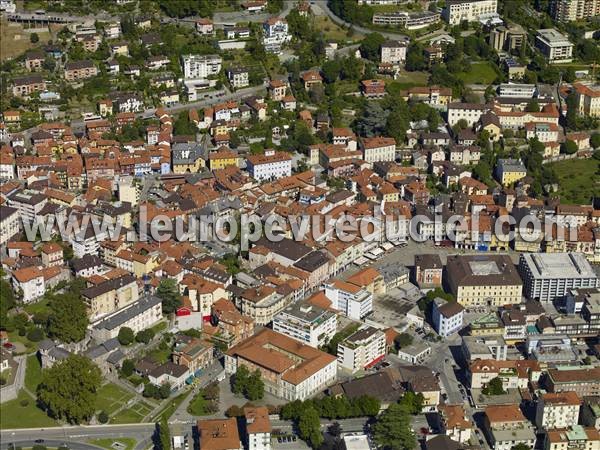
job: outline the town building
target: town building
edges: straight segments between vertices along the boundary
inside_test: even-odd
[[[287,21],[283,18],[276,17],[272,17],[263,22],[263,43],[266,52],[273,53],[280,53],[283,45],[291,40],[291,35],[289,34]]]
[[[197,426],[199,442],[198,445],[200,449],[217,450],[244,450],[244,447],[240,439],[236,417],[227,419],[206,419],[197,421]]]
[[[96,341],[101,342],[117,337],[120,329],[124,327],[130,328],[135,333],[151,327],[162,319],[162,299],[152,296],[146,296],[108,315],[99,321],[93,324],[92,331],[92,336]]]
[[[249,86],[249,73],[248,69],[241,67],[237,67],[235,68],[231,68],[227,70],[228,79],[231,85],[234,89],[238,89]]]
[[[21,97],[28,98],[32,94],[36,92],[46,91],[46,83],[43,77],[37,74],[26,76],[13,79],[13,83],[12,94],[16,97]]]
[[[451,25],[459,25],[462,21],[472,22],[481,20],[488,16],[492,16],[497,13],[498,0],[448,0],[442,14],[442,16],[447,23]]]
[[[551,301],[565,297],[570,289],[591,288],[600,287],[600,280],[584,255],[580,253],[523,253],[520,257],[518,269],[524,284],[524,293],[528,298],[544,301]]]
[[[426,289],[441,288],[443,279],[443,265],[440,257],[436,254],[419,254],[415,256],[415,263],[413,267],[413,281],[422,289]]]
[[[268,329],[263,329],[256,334],[238,344],[225,353],[225,369],[228,374],[234,374],[240,365],[245,365],[250,371],[259,370],[265,385],[265,391],[271,394],[289,401],[297,400],[304,400],[323,390],[335,382],[337,369],[337,358],[289,337]]]
[[[97,75],[98,73],[98,69],[92,61],[88,60],[83,60],[79,61],[66,62],[64,72],[64,77],[66,81],[71,82],[88,79]]]
[[[376,25],[391,26],[396,26],[410,30],[421,29],[440,22],[441,15],[439,13],[430,11],[409,12],[401,11],[394,11],[392,12],[377,12],[373,14],[372,23]]]
[[[552,0],[550,3],[550,13],[555,20],[566,22],[581,20],[587,20],[599,15],[600,15],[600,0]]]
[[[356,320],[360,320],[373,310],[373,294],[357,285],[341,280],[333,280],[325,285],[325,295],[332,303],[332,308],[339,310],[350,319]]]
[[[260,407],[244,407],[244,412],[246,436],[246,443],[248,450],[271,450],[271,436],[272,428],[267,407],[264,406]]]
[[[575,392],[565,391],[558,393],[543,393],[538,400],[536,410],[536,424],[539,428],[550,429],[567,428],[578,424],[581,404],[581,400]]]
[[[536,40],[536,46],[546,58],[549,63],[567,63],[572,61],[573,57],[573,50],[574,46],[567,37],[555,29],[542,29],[537,31]]]
[[[434,328],[440,336],[445,337],[449,336],[454,333],[459,331],[463,326],[463,320],[464,308],[458,302],[449,302],[439,298],[435,298],[432,307],[432,320]]]
[[[247,169],[251,177],[259,181],[274,180],[279,178],[291,176],[292,166],[292,158],[288,153],[280,151],[266,150],[264,154],[256,155],[251,155],[247,157]]]
[[[360,141],[360,148],[363,153],[363,159],[369,163],[373,163],[383,161],[395,161],[396,151],[396,142],[394,138],[386,137],[374,137],[370,138],[362,138]]]
[[[21,217],[18,209],[10,206],[0,205],[0,245],[4,245],[12,238],[20,232]]]
[[[496,179],[504,186],[509,186],[513,184],[527,176],[527,169],[521,160],[517,159],[498,159],[495,171]]]
[[[545,385],[548,391],[555,393],[569,391],[573,391],[581,398],[588,396],[600,396],[600,367],[584,366],[572,366],[566,365],[548,369],[547,376],[545,380]]]
[[[600,117],[600,85],[593,85],[589,84],[575,83],[573,86],[577,101],[578,109],[579,114],[586,117]],[[600,1],[598,3],[600,6]]]
[[[446,404],[440,406],[439,411],[441,422],[445,435],[457,442],[462,443],[468,443],[470,440],[473,433],[474,426],[464,409],[463,405],[454,405]]]
[[[340,367],[352,373],[371,367],[385,357],[386,351],[386,337],[383,331],[368,325],[364,325],[354,333],[338,344],[337,351],[337,359]]]
[[[193,55],[189,54],[181,56],[184,78],[187,80],[206,79],[220,73],[222,66],[222,58],[218,55]]]
[[[517,404],[506,404],[502,405],[486,406],[484,414],[484,429],[493,450],[511,450],[515,445],[522,444],[532,449],[536,441],[536,435],[533,428],[524,416]]]
[[[336,332],[337,328],[337,317],[335,313],[331,311],[312,304],[308,302],[295,303],[287,307],[273,318],[273,330],[316,348],[319,348],[329,342]]]
[[[408,42],[404,41],[397,41],[389,40],[384,42],[381,46],[381,63],[387,63],[398,66],[405,64]]]
[[[596,449],[600,448],[600,435],[597,429],[590,427],[585,427],[576,424],[570,427],[561,429],[555,429],[546,431],[545,444],[545,450],[569,450]]]

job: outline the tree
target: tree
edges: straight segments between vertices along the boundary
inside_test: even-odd
[[[101,411],[98,415],[98,420],[101,424],[105,424],[108,422],[109,418],[109,417],[106,411]]]
[[[126,346],[129,345],[134,342],[135,338],[134,333],[132,329],[128,327],[123,327],[119,329],[118,336],[119,343]]]
[[[540,107],[539,102],[535,99],[531,99],[533,100],[529,101],[526,107],[526,111],[529,112],[538,112],[540,111]]]
[[[407,391],[401,399],[399,403],[405,406],[407,410],[410,414],[415,415],[421,413],[423,407],[424,399],[423,395],[420,393],[417,394],[411,391]]]
[[[569,129],[576,129],[577,125],[577,114],[578,108],[577,93],[572,93],[567,96],[566,101],[567,110],[566,117],[566,124]]]
[[[144,390],[142,393],[143,396],[147,398],[153,398],[158,399],[160,398],[160,394],[159,387],[153,383],[149,383],[145,385]]]
[[[374,437],[375,442],[384,448],[392,450],[411,450],[417,447],[417,441],[411,427],[410,416],[406,406],[396,403],[389,406],[387,410],[382,413],[373,427]]]
[[[38,34],[34,32],[35,33],[31,33],[30,38],[30,42],[34,44],[38,42],[39,42],[39,36]]]
[[[71,290],[64,294],[52,296],[50,303],[50,314],[48,320],[48,332],[49,336],[62,342],[69,343],[81,341],[84,337],[89,323],[86,306],[77,293]]]
[[[576,143],[574,141],[570,140],[566,140],[562,146],[562,148],[563,152],[570,155],[575,153],[578,151],[578,147]]]
[[[154,338],[155,334],[154,330],[150,328],[142,330],[136,334],[135,338],[136,342],[140,342],[146,344],[147,344]]]
[[[163,313],[168,314],[172,314],[180,307],[182,303],[181,296],[176,280],[168,278],[161,281],[157,289],[156,294],[162,301],[162,305]]]
[[[388,116],[391,112],[388,110],[384,110],[380,103],[374,102],[369,102],[364,109],[362,117],[359,120],[357,126],[360,134],[367,137],[372,137],[380,134],[385,130]]]
[[[424,70],[427,66],[427,62],[425,58],[423,46],[417,42],[411,42],[407,50],[406,60],[405,67],[407,71],[419,71]]]
[[[520,443],[516,445],[512,447],[511,446],[511,450],[530,450],[530,447],[527,445],[523,443]]]
[[[226,417],[239,417],[244,415],[242,408],[236,405],[231,405],[225,412]]]
[[[247,384],[248,379],[250,375],[249,371],[245,365],[239,365],[233,377],[232,390],[233,394],[242,394]]]
[[[506,393],[503,387],[503,383],[500,377],[496,377],[491,379],[487,385],[483,388],[482,392],[486,395],[501,395]]]
[[[43,370],[41,382],[37,389],[37,397],[39,401],[52,417],[77,424],[90,419],[95,414],[97,392],[101,385],[102,379],[100,369],[89,359],[80,355],[70,355],[69,357],[56,363],[50,368]]]
[[[385,42],[385,38],[381,34],[377,33],[369,33],[363,40],[360,45],[360,50],[362,58],[368,59],[374,61],[378,61],[381,45]]]
[[[158,443],[161,450],[171,450],[171,440],[169,427],[166,414],[161,420],[160,424],[157,424],[158,430]]]
[[[594,133],[590,138],[590,145],[595,149],[600,148],[600,133]]]
[[[341,70],[341,65],[339,60],[333,59],[335,60],[330,60],[323,63],[322,68],[322,72],[324,79],[326,83],[332,83],[336,81],[340,74]]]
[[[399,349],[410,345],[413,343],[413,336],[407,333],[402,333],[395,337],[394,342],[397,348]]]
[[[323,442],[323,437],[320,428],[320,423],[319,416],[314,407],[310,406],[305,408],[299,418],[298,423],[299,436],[314,448],[318,448]]]
[[[171,386],[169,382],[162,384],[159,388],[159,392],[160,398],[165,399],[169,397],[171,393]]]
[[[258,400],[264,398],[264,383],[261,377],[260,371],[257,369],[249,376],[247,384],[244,393],[245,397],[252,401]]]
[[[42,329],[37,327],[33,327],[28,331],[27,335],[27,339],[28,339],[33,342],[38,342],[44,339],[45,335]]]
[[[121,374],[125,377],[130,377],[133,373],[135,366],[135,364],[133,360],[129,359],[125,359],[122,364],[121,367]]]

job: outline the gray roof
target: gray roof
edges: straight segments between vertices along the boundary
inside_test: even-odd
[[[110,364],[116,364],[123,359],[125,355],[123,353],[121,350],[117,350],[113,352],[108,356],[107,361]]]
[[[76,259],[71,262],[74,271],[77,272],[94,267],[100,266],[104,265],[102,261],[97,255],[87,254],[80,258]]]
[[[136,277],[132,275],[125,275],[121,277],[108,280],[100,284],[85,289],[81,291],[81,295],[86,298],[94,298],[105,293],[119,288],[134,282],[136,282]]]
[[[121,327],[125,323],[134,317],[146,310],[153,307],[158,304],[160,304],[162,300],[160,298],[153,296],[147,296],[122,309],[115,314],[97,323],[94,327],[94,329],[98,329],[113,330]]]
[[[173,146],[172,151],[172,160],[173,164],[193,164],[199,159],[203,157],[206,152],[202,148],[199,144],[195,143],[178,143]]]

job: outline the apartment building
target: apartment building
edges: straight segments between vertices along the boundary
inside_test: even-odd
[[[518,405],[514,404],[487,406],[484,413],[484,423],[483,427],[493,450],[510,450],[515,446],[522,443],[532,449],[536,441],[536,435],[533,428],[523,414]]]
[[[331,311],[312,304],[308,302],[302,302],[300,303],[295,303],[287,307],[273,318],[273,330],[316,348],[322,347],[331,339],[336,332],[337,328],[337,317],[335,313]]]
[[[579,115],[588,117],[600,117],[600,85],[594,85],[588,84],[576,83],[573,86],[576,95]],[[600,1],[598,3],[600,6]]]
[[[372,311],[372,302],[373,294],[357,285],[341,280],[333,280],[325,285],[325,295],[332,303],[332,308],[339,310],[345,315],[351,319],[356,320],[360,320],[366,315]]]
[[[491,16],[496,14],[498,1],[496,0],[448,0],[442,14],[442,16],[447,23],[451,25],[458,25],[464,21],[471,22],[481,20],[483,16]]]
[[[524,294],[531,299],[538,299],[542,301],[551,301],[565,297],[570,289],[587,288],[595,288],[600,287],[600,280],[584,255],[580,253],[523,253],[520,257],[518,269],[524,283]]]
[[[519,25],[512,24],[499,26],[490,31],[489,44],[497,51],[507,50],[508,51],[520,49],[527,37],[525,30]]]
[[[244,407],[244,413],[246,436],[246,442],[248,450],[271,450],[271,434],[272,428],[267,407],[263,406],[259,407]]]
[[[573,51],[574,45],[569,41],[568,37],[564,35],[555,29],[542,29],[537,32],[535,43],[537,47],[550,63],[567,63],[572,61],[573,57]]]
[[[228,374],[235,373],[239,365],[245,365],[251,372],[258,369],[264,382],[266,392],[289,401],[306,399],[323,390],[335,382],[337,374],[337,358],[287,336],[268,329],[263,329],[256,334],[238,344],[225,353],[225,369]]]
[[[230,68],[227,72],[228,79],[231,85],[234,89],[238,89],[243,88],[249,86],[249,72],[247,68],[239,67],[234,68]]]
[[[75,61],[69,62],[65,64],[64,77],[66,81],[71,82],[88,79],[97,75],[99,71],[92,61],[88,60],[83,60],[81,61]]]
[[[445,435],[457,442],[465,444],[469,442],[473,433],[474,426],[462,405],[454,405],[444,404],[439,407],[439,411],[441,422]]]
[[[18,209],[13,207],[8,206],[0,205],[0,246],[5,244],[20,231],[20,215]]]
[[[434,328],[439,335],[443,337],[447,337],[454,333],[459,331],[463,326],[464,307],[456,302],[449,302],[440,298],[435,298],[432,307],[432,320]]]
[[[386,351],[386,337],[383,331],[368,325],[364,325],[343,341],[338,344],[337,351],[337,360],[340,367],[352,373],[369,368],[385,357]]]
[[[373,14],[372,23],[376,25],[392,26],[396,26],[410,30],[414,30],[424,28],[437,23],[440,21],[441,15],[436,12],[427,11],[415,12],[396,11],[392,12],[377,12]]]
[[[600,435],[597,429],[590,427],[584,427],[580,425],[573,425],[572,427],[561,429],[549,430],[546,432],[545,445],[545,450],[595,450],[600,449]]]
[[[552,0],[550,4],[550,13],[555,20],[566,22],[591,19],[592,17],[600,15],[600,0]]]
[[[527,169],[521,160],[517,159],[498,159],[495,171],[496,179],[504,186],[509,186],[526,177],[527,173]]]
[[[83,289],[81,293],[82,298],[86,304],[91,321],[95,321],[99,318],[112,313],[139,299],[139,288],[135,276],[128,274],[119,277],[108,279],[93,286]]]
[[[573,391],[581,398],[587,396],[596,396],[600,395],[600,367],[584,366],[558,366],[554,368],[548,369],[547,376],[545,380],[545,385],[548,391],[556,393],[558,392]]]
[[[251,155],[247,157],[247,169],[251,177],[259,181],[271,180],[291,176],[292,168],[292,159],[290,154],[282,151],[266,150],[264,154],[256,155]]]
[[[263,43],[266,52],[273,53],[280,53],[283,45],[291,40],[291,35],[289,34],[287,21],[283,18],[276,17],[272,17],[263,22]]]
[[[541,142],[543,143],[558,142],[559,128],[556,124],[548,123],[530,122],[525,125],[526,134],[526,138],[529,139],[537,138]]]
[[[442,287],[443,273],[443,265],[439,255],[433,254],[422,254],[418,255],[415,255],[415,263],[413,269],[413,280],[421,289],[430,288]]]
[[[201,370],[210,365],[214,360],[214,347],[212,343],[196,338],[189,338],[189,340],[176,343],[171,356],[174,364],[186,366],[191,374],[199,374]]]
[[[452,89],[438,86],[418,86],[409,89],[401,94],[406,101],[423,102],[431,106],[437,107],[446,106],[452,102]]]
[[[17,210],[19,215],[23,221],[33,222],[48,201],[46,196],[37,192],[37,191],[24,190],[15,193],[8,197],[8,206]]]
[[[146,296],[110,314],[101,320],[95,323],[92,328],[92,337],[99,342],[103,342],[117,337],[120,329],[124,327],[130,328],[135,333],[151,327],[162,319],[162,299],[152,296]]]
[[[534,360],[490,360],[474,360],[470,362],[467,375],[472,389],[481,389],[486,386],[493,378],[501,378],[504,390],[511,389],[526,388],[529,382],[538,382],[542,373],[540,363]]]
[[[12,284],[13,288],[16,293],[21,293],[22,302],[26,304],[33,302],[43,296],[46,290],[46,286],[43,272],[34,266],[33,266],[16,269],[12,274]]]
[[[197,426],[199,442],[199,447],[203,449],[216,450],[244,450],[244,447],[240,439],[237,422],[236,418],[233,417],[228,419],[206,419],[197,421]]]
[[[503,337],[499,335],[494,336],[462,336],[461,350],[466,360],[474,360],[478,359],[485,360],[489,360],[487,359],[502,361],[507,359],[508,347]]]
[[[509,256],[505,255],[453,255],[448,257],[446,269],[447,273],[447,283],[450,290],[456,297],[458,303],[466,307],[473,306],[500,306],[508,304],[517,304],[521,302],[523,284]]]
[[[557,393],[543,393],[538,400],[536,408],[536,416],[535,420],[538,428],[550,429],[567,428],[578,424],[580,409],[582,401],[575,392],[565,391]]]
[[[23,77],[15,78],[13,81],[12,95],[16,97],[22,97],[27,98],[32,94],[36,92],[46,91],[46,83],[41,75],[36,74]]]
[[[265,285],[261,285],[255,288],[250,288],[246,289],[237,297],[236,304],[240,309],[243,315],[251,317],[257,325],[265,325],[273,321],[274,317],[284,309],[290,301],[290,297],[282,295],[276,291],[273,287]]]
[[[386,40],[381,46],[381,63],[386,63],[398,66],[404,64],[406,60],[406,55],[407,51],[408,43],[407,41],[402,41]]]
[[[487,105],[475,103],[460,103],[456,102],[448,104],[448,124],[452,127],[462,120],[466,121],[469,127],[471,127],[478,123],[481,117],[490,109]]]
[[[190,54],[181,56],[184,78],[185,80],[205,79],[211,76],[218,75],[222,67],[222,58],[218,55],[195,55]]]
[[[385,161],[395,161],[396,151],[396,142],[394,138],[386,137],[374,137],[370,138],[361,138],[360,143],[360,147],[363,153],[363,158],[366,162],[371,163]]]

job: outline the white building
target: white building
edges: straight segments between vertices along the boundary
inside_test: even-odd
[[[448,123],[451,127],[457,124],[459,121],[464,119],[469,127],[471,127],[479,121],[482,115],[488,112],[489,108],[485,104],[463,103],[452,103],[448,105]]]
[[[537,137],[538,140],[543,143],[554,142],[558,141],[559,130],[558,126],[552,123],[538,122],[530,122],[525,125],[526,133],[526,137],[528,140]]]
[[[498,91],[500,97],[521,98],[533,98],[537,91],[537,88],[535,84],[504,83],[499,86]]]
[[[222,65],[222,58],[218,55],[182,55],[182,62],[184,77],[186,79],[205,79],[211,76],[215,76],[221,71]]]
[[[395,161],[396,153],[396,142],[394,138],[388,137],[374,137],[370,138],[362,138],[360,142],[360,146],[363,153],[363,158],[366,162],[371,163],[383,161]]]
[[[272,17],[263,23],[263,44],[266,52],[275,53],[280,53],[283,45],[291,40],[291,36],[288,31],[288,23],[284,18]]]
[[[249,74],[248,69],[241,67],[236,68],[232,68],[227,71],[228,80],[233,88],[237,89],[249,86]]]
[[[306,302],[304,303],[293,303],[273,318],[273,330],[316,348],[323,346],[331,339],[336,332],[337,328],[337,318],[335,313]]]
[[[272,428],[267,407],[264,406],[260,407],[244,407],[244,414],[246,427],[247,443],[248,450],[271,450],[271,434]]]
[[[102,342],[117,337],[120,329],[126,327],[132,329],[134,333],[149,328],[162,319],[162,299],[152,296],[146,296],[110,314],[94,324],[92,328],[92,335],[97,341]]]
[[[4,245],[7,241],[18,233],[20,229],[20,215],[17,209],[7,206],[0,206],[0,245]]]
[[[581,404],[581,400],[575,392],[571,391],[542,394],[537,404],[536,413],[536,425],[540,428],[551,429],[566,428],[578,424],[580,410]]]
[[[523,253],[520,257],[518,269],[524,284],[524,294],[531,299],[538,299],[542,301],[549,301],[566,296],[570,289],[587,288],[593,288],[600,287],[600,280],[583,254],[579,253]]]
[[[459,303],[446,301],[440,298],[435,298],[432,307],[432,319],[434,328],[439,335],[443,337],[446,337],[460,330],[463,326],[463,322],[464,308]]]
[[[372,311],[372,294],[366,290],[347,282],[339,280],[335,280],[325,285],[325,295],[332,303],[332,307],[339,310],[348,317],[354,320],[360,320],[365,316]]]
[[[22,299],[23,303],[31,303],[44,295],[45,291],[45,282],[43,274],[41,270],[35,266],[31,266],[15,270],[12,274],[12,282],[15,292],[22,292]]]
[[[272,180],[283,177],[291,176],[292,170],[292,158],[288,153],[280,151],[267,150],[263,155],[251,155],[247,157],[247,169],[250,175],[255,179],[259,181]]]
[[[567,21],[585,20],[600,15],[600,0],[552,0],[550,4],[550,13],[555,20],[569,22]]]
[[[422,364],[428,357],[431,353],[431,347],[425,343],[421,341],[415,342],[405,347],[400,348],[397,355],[399,359],[400,359],[414,365],[418,364]]]
[[[406,58],[408,43],[407,41],[400,41],[388,40],[381,45],[381,63],[387,63],[391,64],[395,66],[404,65]]]
[[[573,45],[566,36],[555,29],[542,29],[537,31],[536,40],[536,46],[547,59],[549,63],[564,63],[571,62],[573,57]]]
[[[445,21],[452,25],[458,25],[464,21],[471,22],[480,20],[482,16],[490,16],[497,13],[497,0],[448,0],[442,14]]]
[[[338,344],[337,351],[337,358],[339,366],[353,373],[370,367],[385,357],[386,349],[386,337],[383,331],[367,325],[364,325],[358,330],[342,342]]]
[[[46,204],[47,200],[46,196],[37,192],[24,190],[16,193],[8,197],[8,206],[17,209],[23,220],[30,222],[34,221],[38,214]]]

